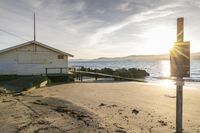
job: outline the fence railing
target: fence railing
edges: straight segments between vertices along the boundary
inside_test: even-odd
[[[57,74],[62,74],[66,73],[66,75],[69,68],[67,67],[48,67],[50,68],[45,68],[45,73],[46,75],[50,74],[49,71],[52,70],[59,70],[55,73]],[[64,71],[65,69],[65,73]],[[56,72],[52,72],[54,73]]]
[[[74,66],[70,67],[51,67],[45,68],[45,73],[46,75],[54,73],[52,74],[66,74],[70,72],[76,72],[76,71],[81,69],[83,66]],[[54,70],[54,72],[50,71],[53,70]]]

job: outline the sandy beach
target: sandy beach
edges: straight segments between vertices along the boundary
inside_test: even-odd
[[[4,95],[0,96],[0,132],[18,132],[22,133],[33,132],[69,132],[73,133],[80,132],[99,132],[142,133],[171,133],[175,132],[175,105],[176,101],[175,94],[175,85],[170,86],[158,85],[148,83],[128,82],[112,82],[90,83],[81,83],[76,83],[57,85],[27,91],[20,95]],[[193,87],[194,88],[184,87],[184,103],[183,122],[184,132],[195,133],[200,133],[200,89]]]

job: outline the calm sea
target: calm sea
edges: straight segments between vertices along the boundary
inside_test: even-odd
[[[114,69],[121,68],[134,68],[143,69],[150,73],[150,76],[146,78],[147,81],[152,82],[158,82],[163,81],[169,79],[170,71],[170,64],[169,60],[164,60],[162,61],[71,61],[69,62],[69,66],[82,66],[92,68],[103,68],[105,67]],[[192,60],[191,63],[191,67],[190,71],[191,77],[186,79],[186,84],[200,85],[200,60]]]

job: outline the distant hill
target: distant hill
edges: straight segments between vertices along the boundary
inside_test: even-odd
[[[133,55],[122,57],[113,57],[111,58],[103,57],[92,60],[95,61],[117,61],[128,60],[132,61],[133,60],[138,61],[136,60],[140,61],[142,60],[146,61],[157,60],[169,60],[169,54],[163,54],[159,55]],[[196,60],[200,60],[200,52],[196,53],[191,53],[191,59]]]
[[[91,59],[72,59],[68,60],[73,62],[74,61],[91,61]]]
[[[191,54],[191,58],[195,60],[200,60],[200,52],[196,52],[198,53],[193,53]]]

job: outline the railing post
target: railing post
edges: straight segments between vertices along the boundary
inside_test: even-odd
[[[47,68],[45,68],[45,72],[47,76]]]
[[[81,83],[83,79],[83,78],[82,74],[81,76],[80,74]]]
[[[78,80],[81,80],[80,75],[80,73],[78,73]]]

